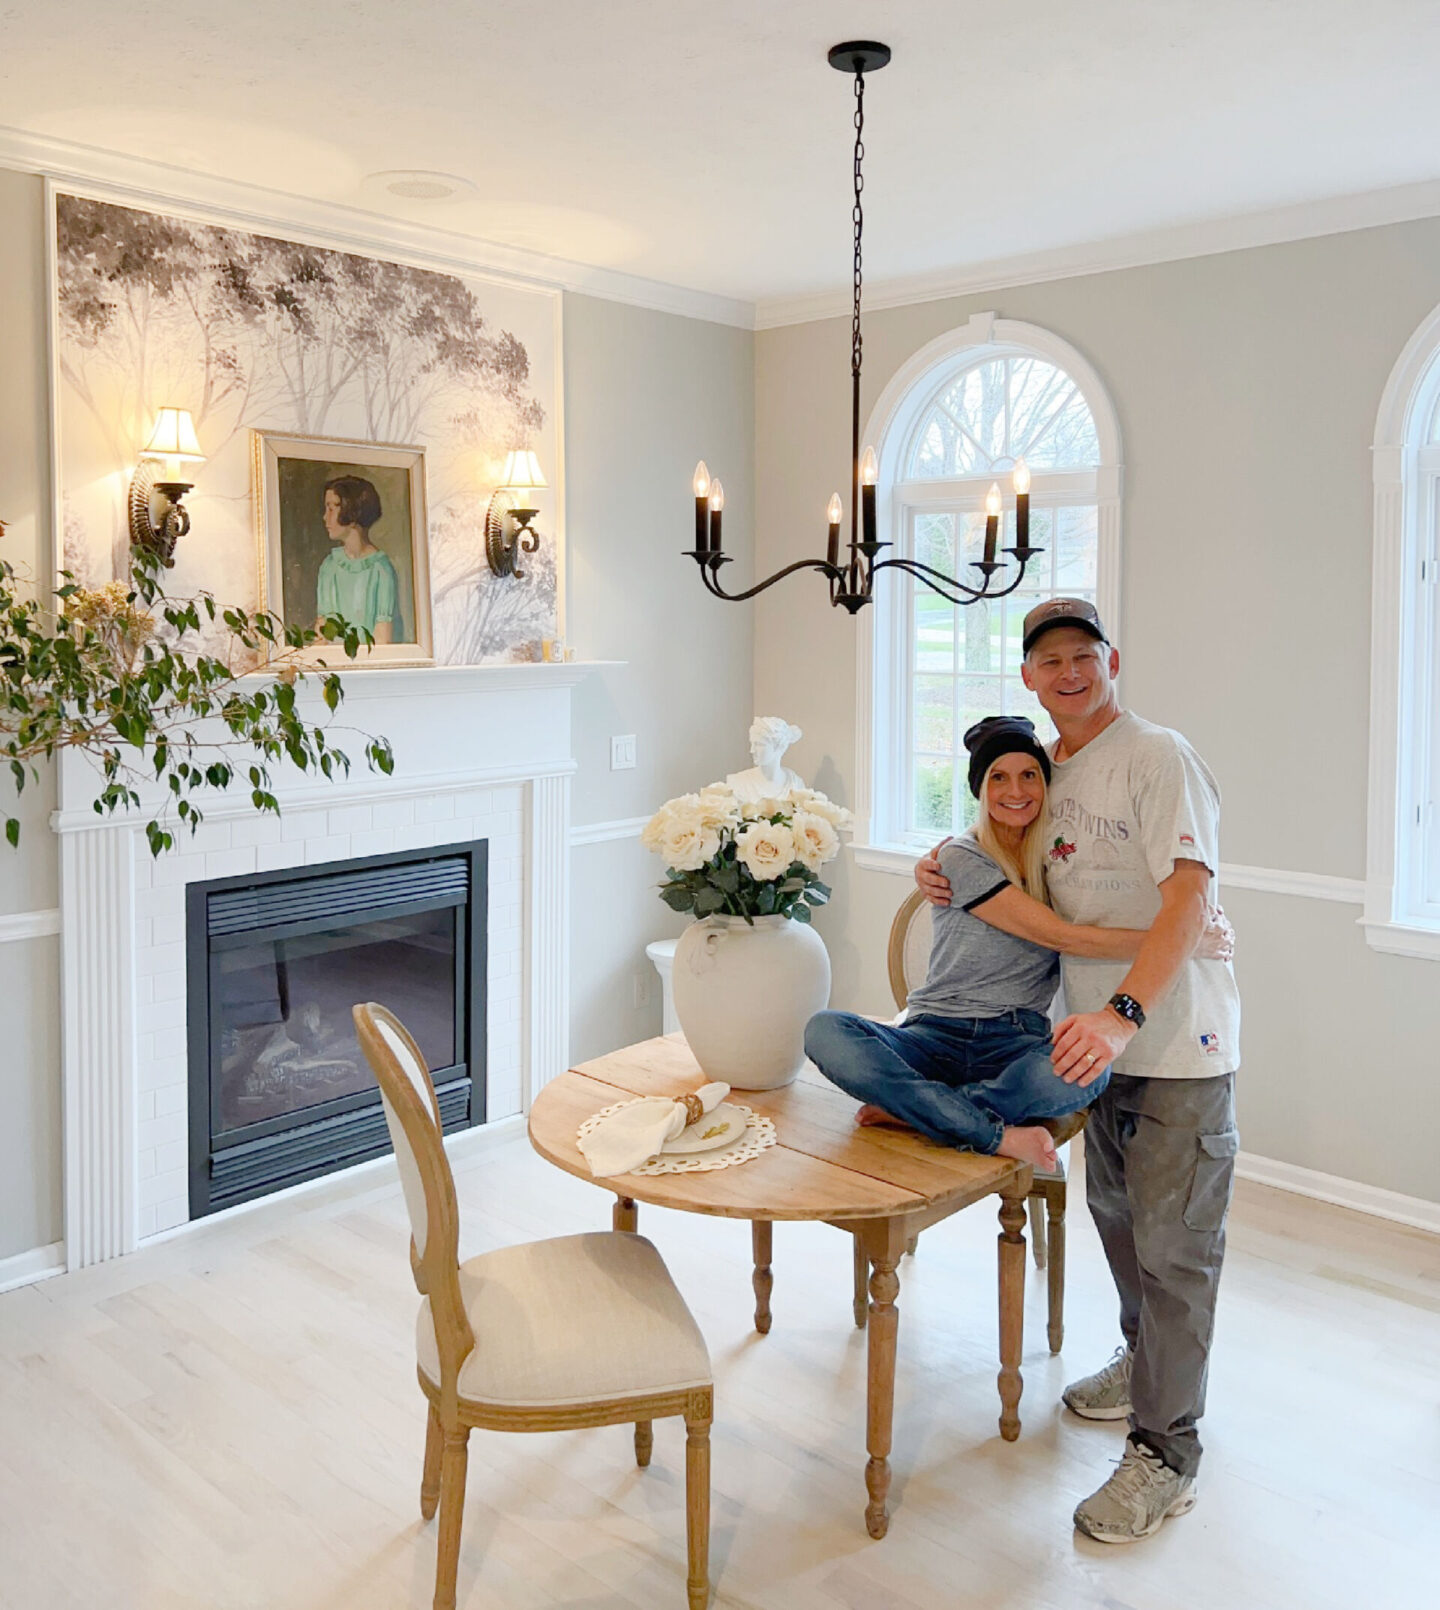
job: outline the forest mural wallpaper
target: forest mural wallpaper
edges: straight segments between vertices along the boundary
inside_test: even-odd
[[[260,582],[251,448],[254,430],[423,449],[435,661],[443,665],[529,659],[542,638],[557,635],[558,398],[556,394],[558,295],[484,278],[455,275],[60,193],[56,197],[60,462],[65,566],[87,585],[123,574],[127,540],[126,503],[130,474],[160,406],[189,408],[207,462],[193,466],[195,489],[186,499],[194,526],[177,550],[174,590],[210,589],[223,601],[256,607]],[[484,560],[484,514],[507,450],[533,447],[552,485],[541,497],[541,550],[527,561],[525,581],[493,577]]]

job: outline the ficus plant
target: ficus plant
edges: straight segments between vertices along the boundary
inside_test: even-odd
[[[143,807],[140,784],[159,783],[164,801],[145,827],[152,856],[174,847],[178,833],[200,826],[205,793],[243,787],[256,811],[279,814],[272,769],[285,762],[328,778],[349,774],[351,759],[328,735],[328,722],[308,722],[298,708],[297,688],[313,678],[332,717],[345,697],[340,676],[313,652],[318,645],[332,646],[352,661],[371,634],[335,616],[312,628],[287,625],[273,613],[220,605],[207,591],[185,599],[169,597],[162,586],[163,563],[156,555],[135,549],[129,579],[87,589],[65,572],[50,593],[28,586],[0,554],[0,762],[7,762],[16,793],[38,780],[40,763],[77,749],[95,762],[104,782],[93,809],[102,814]],[[369,768],[391,774],[394,754],[387,739],[361,735]],[[4,836],[12,848],[20,842],[20,820],[6,814]]]

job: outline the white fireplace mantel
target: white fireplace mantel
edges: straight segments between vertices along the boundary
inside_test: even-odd
[[[491,1119],[525,1110],[534,1091],[566,1066],[568,1029],[569,834],[572,688],[599,666],[592,663],[345,671],[337,741],[353,757],[350,775],[331,784],[290,767],[273,770],[281,817],[258,815],[241,789],[201,800],[206,820],[193,836],[181,825],[176,849],[152,861],[143,828],[164,796],[142,787],[142,810],[110,816],[92,809],[103,782],[91,761],[72,753],[61,758],[59,809],[51,820],[61,842],[62,1048],[66,1259],[71,1269],[120,1255],[188,1218],[187,1071],[185,1063],[184,888],[194,881],[487,837],[491,844],[488,1031]],[[395,771],[390,777],[367,770],[362,735],[385,735],[395,748]],[[301,694],[301,713],[320,720],[324,709],[314,688]]]

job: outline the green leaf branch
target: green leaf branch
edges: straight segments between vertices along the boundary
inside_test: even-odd
[[[66,572],[48,597],[25,583],[8,561],[0,557],[0,754],[18,794],[39,777],[39,763],[77,749],[96,763],[104,782],[93,808],[100,814],[143,808],[141,784],[162,785],[164,802],[145,827],[153,856],[174,847],[180,829],[195,830],[203,820],[203,796],[241,786],[256,811],[279,815],[273,768],[286,762],[329,779],[349,774],[351,757],[332,740],[337,730],[328,721],[310,722],[300,713],[296,688],[313,678],[332,717],[345,697],[341,677],[313,652],[331,645],[352,661],[373,638],[363,629],[334,616],[315,628],[287,626],[273,613],[222,606],[207,592],[179,600],[164,593],[159,559],[136,549],[130,579],[94,589],[81,588]],[[368,768],[389,775],[395,762],[388,739],[360,734]],[[206,653],[203,646],[217,623],[224,631],[224,654]],[[21,836],[18,816],[4,816],[5,838],[13,848]]]

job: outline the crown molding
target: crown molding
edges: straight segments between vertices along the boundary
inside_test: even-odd
[[[867,283],[864,296],[867,312],[1081,276],[1207,256],[1440,216],[1440,179],[1058,247],[910,277]],[[760,299],[755,303],[754,329],[762,330],[850,315],[853,295],[848,286],[796,296]]]
[[[498,275],[538,287],[578,293],[668,314],[747,329],[754,328],[754,305],[749,302],[651,280],[614,269],[580,263],[347,206],[244,183],[0,125],[0,167],[30,172],[90,193],[110,192],[117,201],[218,216],[228,223],[272,233],[279,228],[316,244],[373,254],[387,252],[441,271]]]

